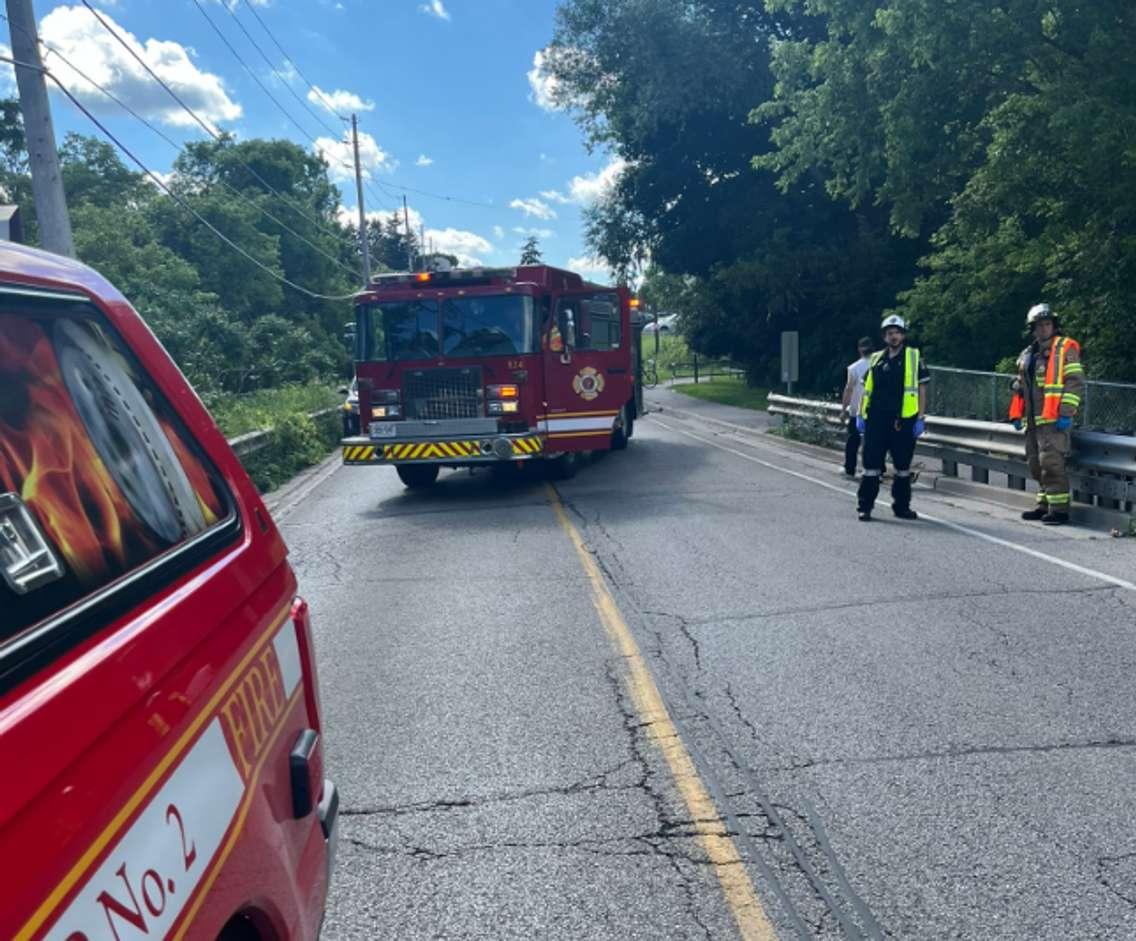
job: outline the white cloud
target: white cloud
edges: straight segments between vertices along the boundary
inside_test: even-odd
[[[322,156],[329,164],[329,176],[334,182],[354,181],[354,157],[352,143],[346,140],[336,140],[329,137],[318,137],[315,142],[313,150]],[[358,136],[360,163],[363,177],[368,180],[377,172],[392,172],[396,164],[388,154],[382,150],[373,137],[365,132],[359,132]]]
[[[429,0],[429,2],[421,4],[418,8],[420,12],[432,16],[441,20],[448,21],[451,19],[451,15],[444,5],[443,0]]]
[[[40,23],[40,37],[88,75],[145,117],[175,126],[193,126],[197,123],[155,82],[129,53],[81,6],[59,6],[46,15]],[[200,70],[192,60],[190,49],[176,42],[150,38],[141,42],[104,12],[100,15],[174,92],[207,123],[232,122],[242,115],[242,107],[230,98],[219,76]],[[86,106],[96,113],[118,113],[120,109],[58,58],[47,51],[45,62]]]
[[[0,94],[5,97],[16,96],[17,90],[14,68],[6,62],[0,64]],[[12,58],[12,49],[6,44],[0,42],[0,55],[8,58]]]
[[[621,158],[614,156],[604,168],[594,174],[574,176],[568,185],[572,201],[587,205],[607,196],[623,171],[629,165]]]
[[[560,83],[548,70],[550,60],[549,47],[534,52],[532,68],[526,73],[531,92],[529,98],[541,108],[547,111],[552,111],[560,109],[556,100],[560,87]]]
[[[493,230],[494,236],[499,240],[505,237],[505,230],[502,226],[498,225],[494,225]]]
[[[540,192],[540,196],[552,202],[563,204],[567,204],[571,202],[570,198],[566,196],[558,190],[552,189],[554,190],[545,190]]]
[[[455,255],[459,260],[460,265],[473,267],[482,266],[484,262],[481,257],[493,251],[493,245],[485,238],[472,232],[453,228],[429,229],[425,231],[427,246],[432,245],[434,250],[438,252]]]
[[[368,112],[374,110],[375,106],[373,101],[363,99],[354,93],[340,89],[332,91],[326,91],[314,85],[307,94],[307,98],[310,102],[326,109],[337,115],[347,112]]]
[[[424,154],[420,154],[414,165],[421,167],[426,167],[430,166],[434,163],[434,159]]]
[[[604,282],[612,280],[611,267],[601,258],[594,256],[580,256],[569,258],[567,265],[568,269],[579,274],[588,279]]]
[[[547,204],[536,198],[524,199],[517,198],[512,200],[509,204],[510,208],[516,209],[534,217],[547,220],[557,218],[556,212]]]
[[[525,236],[534,236],[541,239],[546,239],[555,235],[554,230],[543,228],[529,228],[518,226],[513,228],[513,232]]]

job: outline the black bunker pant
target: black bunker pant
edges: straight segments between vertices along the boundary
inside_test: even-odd
[[[871,512],[880,489],[880,479],[884,469],[886,456],[890,453],[895,472],[892,488],[892,510],[904,511],[910,508],[911,494],[911,482],[910,469],[916,442],[913,434],[914,418],[902,419],[891,416],[868,417],[864,435],[863,472],[858,491],[858,511]]]

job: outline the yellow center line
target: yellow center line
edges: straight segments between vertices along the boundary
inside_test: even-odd
[[[724,819],[712,800],[679,736],[656,684],[634,638],[604,580],[601,571],[574,524],[570,520],[555,489],[547,485],[548,499],[559,523],[573,544],[593,591],[593,602],[605,630],[626,665],[626,685],[643,726],[663,756],[691,818],[700,845],[713,866],[725,899],[742,937],[748,941],[773,941],[776,935],[760,902],[733,839],[728,835]]]

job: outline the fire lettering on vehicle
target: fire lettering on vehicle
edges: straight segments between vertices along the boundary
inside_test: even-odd
[[[274,647],[270,643],[254,660],[221,707],[220,715],[226,736],[232,747],[242,779],[247,782],[265,744],[272,734],[286,706],[287,698],[279,662]]]

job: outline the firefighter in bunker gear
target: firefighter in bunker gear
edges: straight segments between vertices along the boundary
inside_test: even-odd
[[[1033,305],[1027,315],[1027,328],[1032,331],[1033,341],[1018,357],[1018,375],[1013,384],[1009,416],[1016,428],[1025,428],[1026,455],[1031,475],[1039,484],[1036,507],[1022,514],[1023,519],[1040,520],[1047,525],[1062,525],[1069,521],[1070,492],[1066,461],[1071,449],[1071,424],[1080,406],[1084,383],[1079,344],[1071,338],[1061,335],[1060,326],[1048,304]]]
[[[858,516],[861,521],[868,521],[878,494],[886,457],[890,451],[895,473],[892,488],[892,510],[900,519],[917,519],[917,514],[911,508],[911,463],[917,438],[923,434],[926,389],[929,373],[919,351],[906,344],[907,329],[905,321],[897,316],[888,316],[881,325],[886,348],[872,355],[865,379],[857,424],[864,436],[863,471],[858,491]]]

